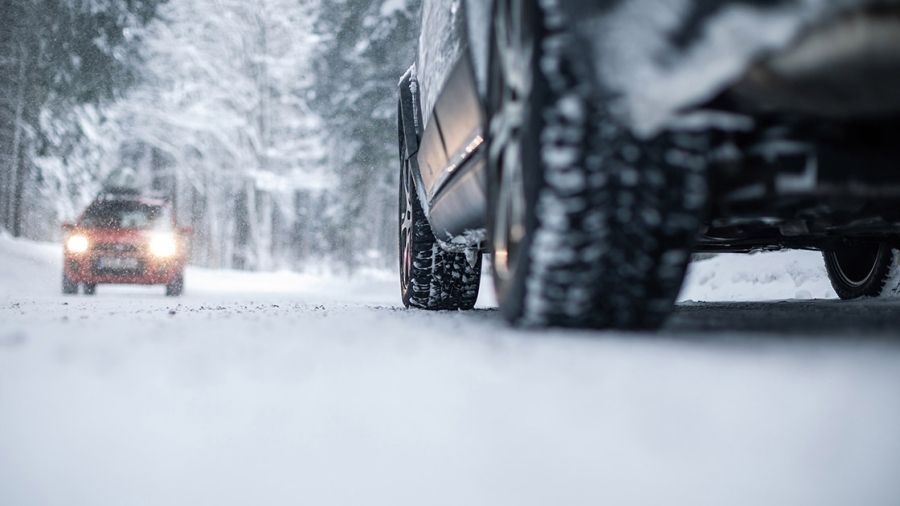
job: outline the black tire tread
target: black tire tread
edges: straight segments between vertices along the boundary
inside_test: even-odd
[[[550,2],[531,1],[540,11],[536,81],[541,81],[545,98],[539,117],[539,151],[543,168],[534,205],[533,228],[525,278],[510,296],[521,300],[500,305],[506,317],[515,324],[634,329],[658,327],[669,314],[683,282],[692,246],[705,211],[706,183],[704,159],[694,151],[704,140],[663,135],[649,141],[641,140],[615,122],[593,78],[581,46],[560,13],[551,11]],[[559,164],[560,152],[571,163]]]
[[[169,297],[177,297],[183,295],[184,289],[184,274],[180,273],[169,283],[165,287],[165,295]]]
[[[78,284],[72,281],[63,273],[62,282],[62,293],[65,295],[77,295],[78,291]]]
[[[474,264],[470,262],[466,254],[444,250],[435,237],[414,187],[411,192],[413,223],[413,263],[409,286],[404,291],[404,306],[427,310],[470,310],[474,307],[478,297],[482,267],[482,255],[478,252]]]

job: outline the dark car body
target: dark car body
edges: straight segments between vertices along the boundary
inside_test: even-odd
[[[598,76],[617,98],[622,117],[638,133],[652,132],[666,126],[692,128],[704,119],[708,127],[742,135],[748,118],[786,111],[793,121],[815,123],[823,119],[896,117],[900,112],[900,73],[895,66],[900,57],[900,26],[896,2],[858,0],[812,3],[787,0],[692,1],[674,29],[665,11],[677,2],[639,1],[558,2],[594,44],[618,74]],[[415,66],[400,79],[401,150],[414,166],[433,227],[442,240],[473,244],[484,240],[486,183],[483,143],[488,130],[484,101],[491,2],[424,0],[422,10],[422,30]],[[717,47],[702,35],[721,17],[727,17],[729,7],[749,16],[739,36],[740,47]],[[752,177],[718,178],[733,192],[731,185],[749,186],[747,180],[771,169],[749,165],[741,169]],[[804,177],[796,158],[788,157],[782,181]],[[898,153],[890,146],[882,149],[874,163],[895,162]],[[852,174],[835,175],[834,185],[857,184],[865,180]],[[766,37],[765,30],[753,31],[779,19],[781,33]],[[727,249],[736,242],[709,241],[711,249]],[[604,26],[628,22],[628,30],[601,30]],[[642,75],[654,81],[630,90],[627,83],[639,82]],[[869,65],[860,64],[860,54],[876,53]],[[758,178],[759,183],[786,187],[792,184]],[[700,119],[697,111],[723,114]],[[723,67],[689,75],[699,67]],[[705,61],[695,62],[695,54],[705,52]],[[673,93],[665,92],[679,86],[687,89]],[[754,214],[767,214],[764,207]]]
[[[179,230],[170,204],[161,199],[130,193],[108,193],[100,196],[84,211],[75,224],[66,226],[64,269],[64,280],[71,283],[94,287],[99,284],[170,285],[179,280],[183,273],[188,253],[188,235],[185,229]]]

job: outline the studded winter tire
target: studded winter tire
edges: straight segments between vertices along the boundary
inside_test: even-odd
[[[682,283],[693,244],[702,222],[706,200],[706,180],[702,137],[664,133],[648,139],[637,138],[611,115],[608,95],[598,85],[591,68],[589,44],[580,44],[564,14],[555,10],[553,2],[542,0],[499,0],[495,7],[487,104],[490,119],[488,192],[489,196],[489,235],[494,249],[493,270],[500,311],[510,321],[516,324],[635,329],[658,327],[671,310]]]
[[[63,273],[62,282],[62,293],[65,295],[77,295],[78,291],[78,283],[74,282]]]
[[[168,283],[165,287],[165,292],[166,296],[173,297],[181,296],[184,291],[184,273],[180,273]]]
[[[467,310],[473,308],[477,300],[480,283],[482,262],[480,253],[470,254],[445,251],[435,238],[416,191],[415,180],[408,163],[404,163],[401,174],[399,212],[399,264],[402,300],[405,307],[432,310]]]

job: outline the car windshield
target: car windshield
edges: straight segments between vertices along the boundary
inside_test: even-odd
[[[80,225],[87,228],[136,229],[140,230],[161,229],[171,228],[171,221],[166,207],[157,205],[150,205],[138,202],[115,201],[113,202],[102,202],[92,204],[83,214]]]

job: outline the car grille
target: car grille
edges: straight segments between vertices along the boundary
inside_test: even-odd
[[[111,253],[133,253],[139,251],[138,247],[132,244],[118,243],[99,243],[93,246],[94,252]]]

